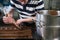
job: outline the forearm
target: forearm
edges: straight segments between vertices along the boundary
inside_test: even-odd
[[[32,18],[22,19],[22,22],[33,22],[34,19],[35,21],[36,17],[30,17]]]

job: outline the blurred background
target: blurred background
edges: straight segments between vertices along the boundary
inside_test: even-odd
[[[43,0],[45,5],[45,9],[54,9],[59,10],[60,8],[60,0]]]
[[[0,0],[0,6],[8,6],[10,4],[9,0]]]

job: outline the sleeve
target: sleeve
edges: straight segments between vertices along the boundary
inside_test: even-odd
[[[15,6],[15,5],[14,1],[10,0],[10,5],[13,9]]]
[[[13,9],[15,9],[13,7],[9,5],[10,6],[5,6],[3,9],[4,14],[10,13],[9,12]]]
[[[44,10],[44,2],[41,0],[39,0],[37,5],[35,9],[37,11]]]
[[[10,0],[10,5],[8,6],[4,6],[3,10],[4,14],[5,14],[9,13],[13,8],[14,10],[13,4],[15,4],[11,1],[13,0]]]
[[[15,5],[14,6],[15,3],[11,0],[10,0],[10,4],[8,8],[9,8],[9,11],[13,9],[14,9]]]
[[[3,22],[3,16],[0,16],[0,25],[6,24]]]

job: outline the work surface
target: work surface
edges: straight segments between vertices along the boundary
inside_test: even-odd
[[[22,29],[18,30],[20,29],[18,29],[13,25],[3,25],[5,26],[0,26],[0,39],[19,39],[17,38],[22,39],[20,38],[26,39],[24,38],[28,39],[32,39],[32,34],[31,27],[22,27]]]

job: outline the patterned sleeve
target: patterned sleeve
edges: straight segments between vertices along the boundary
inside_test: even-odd
[[[10,5],[9,6],[5,6],[3,9],[4,14],[8,13],[13,9],[15,8],[12,6],[11,5],[13,4],[12,0],[10,0]]]
[[[11,8],[14,8],[15,4],[14,6],[15,3],[11,0],[10,0],[10,4]]]
[[[35,10],[37,11],[44,10],[44,2],[41,0],[39,0]]]

